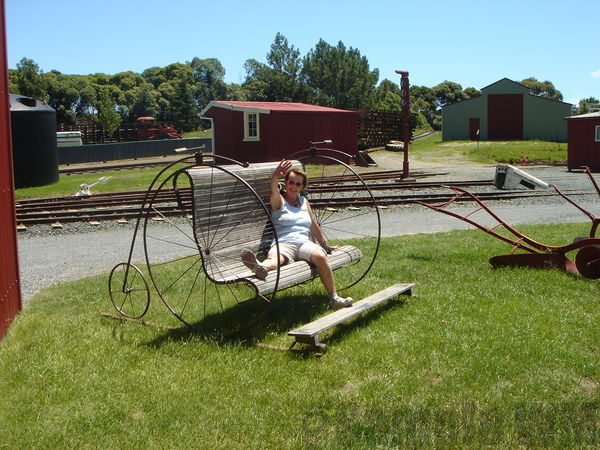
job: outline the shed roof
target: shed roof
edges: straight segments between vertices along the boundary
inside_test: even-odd
[[[596,118],[600,118],[600,111],[596,112],[572,116],[565,118],[570,120],[573,119],[577,119]]]
[[[306,112],[325,113],[330,112],[356,114],[355,112],[346,110],[301,103],[287,102],[269,102],[247,101],[211,101],[202,111],[200,115],[203,116],[211,107],[218,107],[233,110],[255,112],[268,114],[272,112]]]

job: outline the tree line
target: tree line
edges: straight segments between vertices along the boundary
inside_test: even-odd
[[[152,116],[163,122],[170,122],[185,131],[197,128],[200,124],[198,113],[212,100],[236,100],[302,102],[331,107],[356,110],[367,109],[401,110],[400,89],[397,83],[385,78],[379,83],[379,69],[371,69],[367,58],[357,49],[345,46],[343,42],[331,45],[322,39],[304,56],[281,33],[277,33],[264,62],[249,58],[244,65],[246,75],[242,84],[224,82],[225,70],[217,58],[195,58],[185,63],[176,62],[163,67],[151,67],[138,74],[130,71],[113,74],[67,75],[55,70],[44,73],[33,60],[24,58],[9,73],[10,92],[43,100],[56,110],[58,124],[72,124],[78,119],[93,120],[109,132],[116,130],[122,122],[132,122],[139,116]],[[480,95],[480,91],[472,87],[464,88],[457,82],[445,81],[432,87],[414,85],[410,87],[411,109],[417,114],[419,127],[429,126],[435,129],[441,128],[441,106]],[[562,101],[562,94],[548,81],[527,78],[521,81],[534,94]]]

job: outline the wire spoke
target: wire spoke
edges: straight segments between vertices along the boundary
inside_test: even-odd
[[[224,210],[216,226],[216,230],[218,230],[213,233],[213,237],[210,243],[210,248],[214,248],[222,239],[222,238],[216,243],[211,242],[216,238],[217,232],[220,228],[223,220],[229,210],[229,207],[231,203],[232,198],[234,197],[234,193],[236,193],[239,185],[239,181],[236,177],[236,182],[234,186],[230,191],[230,194],[225,205]]]
[[[327,223],[333,223],[346,220],[354,219],[361,216],[374,214],[374,210],[375,206],[371,207],[360,207],[360,211],[356,211],[350,214],[347,209],[343,211],[343,214],[338,214],[332,222],[324,222]]]
[[[183,272],[165,289],[163,289],[162,294],[165,294],[185,275],[202,259],[199,258],[195,261]]]
[[[232,227],[230,227],[228,231],[223,235],[219,238],[219,240],[214,244],[212,248],[213,248],[219,244],[224,239],[236,229],[243,224],[244,224],[247,219],[254,220],[256,220],[256,217],[252,214],[257,210],[258,206],[251,211],[247,214],[245,218],[242,219],[238,222]]]
[[[171,220],[165,216],[160,212],[153,206],[150,208],[155,211],[160,217],[178,230],[191,241],[195,243],[196,243],[196,241],[194,237],[189,235],[179,227]]]
[[[145,235],[149,238],[157,241],[178,246],[185,248],[187,248],[194,251],[195,253],[199,251],[197,246],[193,247],[188,245],[171,240],[161,238],[148,234]]]
[[[186,308],[196,285],[198,279],[201,273],[199,269],[196,273],[196,275],[188,293],[187,297],[182,308],[181,309],[180,315],[183,316],[183,314]]]

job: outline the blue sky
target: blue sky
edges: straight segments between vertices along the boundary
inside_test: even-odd
[[[9,67],[13,69],[22,57],[33,59],[43,71],[57,70],[67,74],[115,73],[130,70],[138,73],[149,67],[189,61],[195,56],[200,58],[217,57],[226,69],[226,82],[242,83],[244,76],[243,63],[251,57],[263,62],[277,32],[281,32],[304,56],[321,38],[335,46],[340,39],[346,46],[357,48],[380,73],[380,80],[387,78],[397,82],[396,69],[409,70],[411,84],[433,86],[445,80],[480,89],[504,77],[517,81],[533,76],[541,81],[550,80],[569,103],[589,96],[600,97],[600,41],[599,32],[600,0],[526,1],[424,0],[402,1],[372,0],[304,0],[300,1],[178,0],[5,0],[6,10]]]

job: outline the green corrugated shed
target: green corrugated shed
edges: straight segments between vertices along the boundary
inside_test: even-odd
[[[468,100],[458,102],[447,105],[442,108],[442,137],[443,141],[476,139],[485,140],[530,140],[534,139],[563,142],[567,142],[567,127],[565,117],[570,116],[572,104],[548,99],[530,94],[529,90],[526,86],[508,79],[504,78],[481,89],[481,95]],[[477,138],[477,128],[480,132]]]

